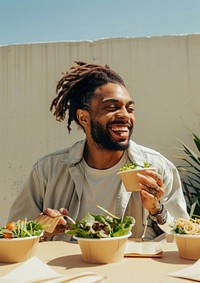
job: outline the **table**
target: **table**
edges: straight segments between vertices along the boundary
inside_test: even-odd
[[[124,258],[122,262],[109,264],[93,264],[85,263],[82,259],[81,252],[78,244],[59,241],[53,241],[51,242],[43,242],[39,243],[36,253],[36,256],[58,272],[68,275],[73,275],[77,273],[88,271],[95,272],[100,275],[108,277],[101,282],[106,283],[119,283],[117,282],[130,283],[134,282],[137,283],[180,283],[191,282],[190,280],[172,277],[166,274],[192,265],[195,261],[188,260],[180,258],[178,254],[177,248],[175,243],[162,243],[163,247],[163,258],[144,258],[132,257]],[[0,276],[4,275],[19,265],[19,263],[12,264],[0,263]]]

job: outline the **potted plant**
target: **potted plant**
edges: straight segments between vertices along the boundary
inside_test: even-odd
[[[183,192],[186,200],[188,213],[189,213],[191,217],[195,218],[196,217],[200,217],[200,139],[193,131],[192,133],[192,137],[196,148],[196,152],[194,151],[184,143],[181,140],[181,143],[183,148],[184,156],[178,156],[178,158],[184,161],[186,165],[178,166],[177,167],[179,171],[181,178],[183,186]]]

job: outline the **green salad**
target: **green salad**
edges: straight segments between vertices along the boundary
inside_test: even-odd
[[[131,216],[126,216],[123,220],[117,217],[106,216],[100,215],[93,215],[89,213],[80,221],[77,221],[74,225],[73,223],[69,225],[68,230],[67,229],[65,233],[84,238],[101,238],[114,237],[123,236],[129,233],[135,223],[135,219]]]
[[[119,171],[123,171],[132,169],[143,168],[148,168],[152,165],[147,162],[143,162],[143,165],[141,165],[134,163],[128,163],[124,165],[124,166],[119,169]]]
[[[36,221],[27,221],[27,219],[23,219],[25,220],[19,220],[16,222],[12,222],[8,223],[5,227],[1,228],[0,229],[0,238],[10,238],[8,239],[17,238],[21,238],[25,237],[38,236],[42,235],[43,231],[43,227]]]

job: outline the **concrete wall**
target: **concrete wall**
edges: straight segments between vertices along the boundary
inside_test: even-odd
[[[65,122],[60,123],[56,121],[49,109],[50,104],[55,95],[55,87],[63,72],[67,71],[76,59],[93,63],[107,64],[121,75],[125,80],[127,87],[136,103],[136,123],[133,138],[137,142],[158,150],[177,165],[181,163],[176,156],[180,154],[180,145],[178,138],[192,147],[192,142],[189,128],[199,134],[200,113],[199,109],[200,103],[200,35],[186,35],[182,36],[173,36],[142,38],[131,38],[105,39],[96,41],[43,43],[7,46],[0,47],[0,94],[1,98],[0,109],[0,131],[1,135],[0,148],[0,202],[1,210],[0,225],[5,225],[9,209],[12,202],[20,190],[33,164],[38,158],[47,153],[68,146],[78,139],[83,137],[83,133],[75,126],[69,137]]]

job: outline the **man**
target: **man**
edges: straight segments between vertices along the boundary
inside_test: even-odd
[[[156,151],[141,146],[130,140],[135,121],[134,111],[135,105],[121,77],[108,67],[81,62],[77,63],[62,77],[57,86],[57,94],[50,107],[58,121],[64,120],[68,112],[68,131],[71,131],[71,122],[75,121],[83,130],[86,136],[85,140],[76,143],[68,148],[48,155],[42,158],[35,164],[25,185],[23,190],[15,201],[10,212],[9,221],[23,218],[34,219],[41,213],[54,217],[67,214],[75,220],[79,220],[88,212],[95,214],[102,213],[96,205],[100,205],[112,213],[121,218],[125,215],[131,215],[137,220],[131,235],[135,238],[145,237],[150,240],[154,239],[161,231],[157,224],[162,225],[180,217],[188,218],[185,201],[182,191],[180,179],[176,168],[172,163]],[[121,167],[130,162],[141,164],[148,161],[152,166],[157,168],[156,172],[149,170],[147,176],[139,175],[141,192],[127,193],[117,173]],[[52,236],[54,240],[69,239],[69,235],[63,234],[67,220],[62,218],[53,233],[46,236]]]

